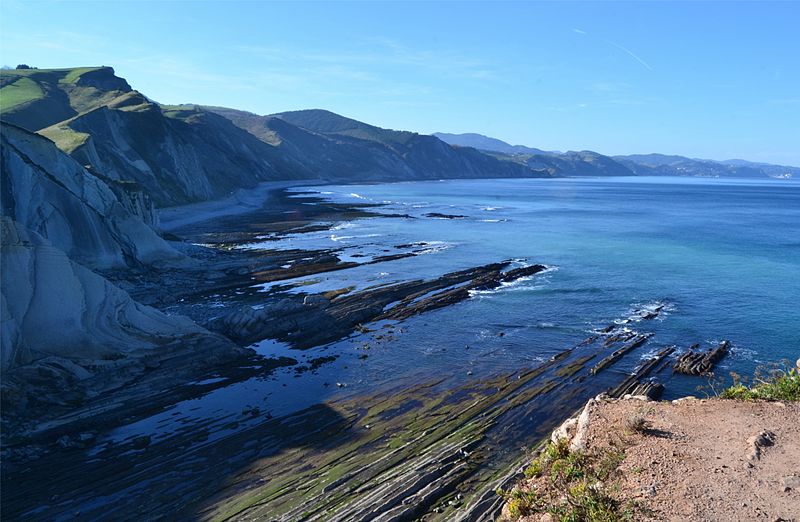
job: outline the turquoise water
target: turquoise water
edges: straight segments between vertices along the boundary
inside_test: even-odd
[[[209,419],[239,418],[244,407],[256,406],[277,416],[344,395],[368,394],[386,385],[406,385],[446,376],[448,386],[534,367],[585,339],[596,328],[627,318],[632,310],[648,304],[666,302],[668,312],[655,320],[634,325],[638,331],[655,333],[652,339],[620,360],[602,377],[611,385],[664,345],[677,345],[678,353],[697,342],[706,347],[726,338],[734,344],[731,352],[716,369],[723,378],[732,371],[749,376],[759,364],[800,358],[800,183],[785,181],[727,181],[687,178],[552,179],[548,180],[483,180],[307,187],[297,188],[296,192],[313,191],[334,202],[382,203],[377,211],[391,216],[332,223],[329,230],[294,235],[246,248],[335,248],[342,259],[359,261],[407,250],[411,242],[422,255],[277,283],[303,283],[293,291],[314,292],[353,286],[362,287],[417,278],[432,278],[451,271],[506,259],[549,265],[553,270],[490,292],[475,294],[467,301],[405,320],[392,336],[381,339],[381,330],[301,352],[269,340],[254,345],[262,354],[292,356],[300,361],[335,354],[336,361],[300,375],[291,368],[279,370],[271,377],[232,384],[115,431],[108,440],[121,440],[143,432],[163,437]],[[665,398],[695,394],[707,379],[668,376]],[[438,219],[425,216],[430,212],[465,216],[458,219]]]
[[[290,243],[342,248],[343,257],[381,253],[384,246],[427,241],[430,254],[323,276],[319,289],[434,276],[452,270],[505,259],[546,264],[556,271],[415,319],[393,349],[406,354],[389,364],[396,373],[420,353],[412,366],[460,368],[478,365],[496,370],[518,367],[519,363],[545,357],[577,342],[592,328],[624,316],[632,307],[656,301],[669,302],[671,312],[649,329],[658,334],[640,355],[660,345],[674,344],[680,347],[729,339],[735,347],[720,370],[751,373],[756,364],[800,357],[800,313],[796,310],[800,291],[800,183],[781,180],[750,181],[686,178],[636,178],[552,180],[482,180],[311,187],[333,201],[384,203],[383,213],[408,214],[413,218],[374,218],[347,223],[334,230],[290,239]],[[472,353],[433,357],[428,354],[463,344],[475,345]],[[437,219],[424,216],[430,212],[465,216],[459,219]],[[640,359],[634,356],[622,370],[630,369]]]

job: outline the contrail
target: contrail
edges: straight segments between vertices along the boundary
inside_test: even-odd
[[[646,62],[638,56],[628,49],[621,45],[616,43],[609,40],[604,40],[604,41],[614,46],[623,51],[632,57],[649,70],[653,72],[653,68]]]
[[[651,71],[654,69],[645,61],[630,50],[623,46],[619,44],[609,40],[603,38],[602,40],[606,43],[611,45],[621,50],[633,58],[646,68]],[[586,31],[576,28],[572,28],[573,32],[578,34],[585,35],[590,36]]]

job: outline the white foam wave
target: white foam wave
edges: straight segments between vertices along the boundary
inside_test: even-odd
[[[418,256],[421,255],[434,254],[454,247],[454,244],[441,241],[428,241],[422,242],[427,248],[421,250],[413,253]]]
[[[658,349],[652,349],[650,350],[645,352],[641,354],[640,359],[641,360],[643,361],[653,359],[657,356],[660,350]]]
[[[367,199],[367,198],[356,193],[350,193],[350,196],[359,199]]]
[[[663,321],[667,315],[676,310],[675,305],[667,301],[657,300],[641,303],[634,303],[628,311],[628,315],[626,318],[613,321],[618,324],[626,324],[632,322],[639,322],[645,319]],[[657,313],[657,317],[647,317],[647,313]]]
[[[345,222],[331,228],[331,230],[341,230],[356,227],[356,224],[352,222]]]
[[[470,297],[482,297],[495,295],[502,292],[523,291],[535,290],[535,286],[526,285],[526,283],[534,280],[536,276],[525,276],[527,277],[522,277],[513,281],[500,283],[500,286],[490,290],[470,290],[469,293]]]

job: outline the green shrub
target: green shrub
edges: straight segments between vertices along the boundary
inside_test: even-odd
[[[749,387],[740,382],[735,382],[733,386],[726,389],[719,396],[726,399],[746,400],[800,401],[800,374],[796,368],[789,370],[773,370],[765,377],[757,378],[755,384]]]
[[[535,487],[530,490],[515,488],[510,491],[496,491],[506,500],[510,516],[515,519],[520,517],[537,513],[550,513],[558,520],[565,522],[607,522],[633,519],[633,513],[637,510],[629,503],[623,504],[614,498],[603,484],[619,466],[624,458],[624,450],[609,450],[599,454],[588,454],[581,452],[570,451],[566,440],[555,443],[549,443],[525,470],[526,477],[536,479]]]

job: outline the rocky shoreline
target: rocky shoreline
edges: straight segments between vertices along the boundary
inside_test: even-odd
[[[174,387],[174,378],[184,379],[173,364],[155,366],[135,385],[48,423],[15,447],[7,449],[3,480],[16,485],[4,497],[5,514],[42,520],[67,513],[106,517],[121,514],[155,518],[193,512],[201,519],[235,519],[263,516],[281,520],[326,519],[333,508],[339,518],[423,516],[427,518],[469,520],[498,513],[503,503],[494,490],[513,481],[520,460],[507,441],[534,426],[543,435],[561,412],[573,410],[582,399],[605,389],[618,378],[590,371],[590,360],[610,356],[632,343],[645,343],[652,337],[630,330],[633,323],[655,319],[666,309],[664,304],[641,310],[606,327],[541,366],[452,389],[434,381],[321,404],[277,419],[251,408],[239,419],[227,417],[162,440],[139,436],[120,444],[92,449],[93,458],[85,457],[97,437],[97,427],[129,422],[176,400],[202,395],[221,385],[268,373],[277,366],[298,364],[297,360],[265,359],[246,354],[227,365],[220,365],[203,386]],[[273,261],[274,252],[215,251],[225,268],[192,288],[198,302],[183,297],[168,301],[204,325],[245,343],[274,335],[301,349],[340,338],[354,332],[371,332],[370,323],[390,323],[468,299],[472,291],[487,290],[547,270],[542,264],[515,268],[507,261],[446,274],[436,279],[411,281],[357,291],[322,294],[237,295],[225,316],[204,316],[203,296],[239,281],[253,283],[244,267],[260,272]],[[245,313],[253,299],[271,301],[265,314]],[[154,494],[150,487],[171,491],[170,503]],[[199,272],[189,270],[175,274],[173,285]],[[152,389],[169,390],[160,396],[139,394]],[[114,504],[85,502],[90,498],[105,498]],[[297,259],[309,258],[308,252],[296,252]],[[313,448],[302,452],[289,451],[294,447]],[[235,429],[245,419],[248,429]],[[166,295],[172,286],[162,281]]]
[[[658,393],[667,377],[669,348],[664,348],[629,378],[609,370],[628,352],[655,341],[654,335],[639,328],[666,315],[670,303],[654,302],[594,331],[590,336],[546,362],[513,373],[472,381],[454,388],[433,380],[325,402],[277,418],[252,406],[235,415],[212,419],[163,439],[140,435],[112,445],[98,445],[101,433],[163,410],[168,406],[250,378],[265,379],[278,367],[294,366],[298,375],[335,360],[336,356],[315,357],[301,364],[298,357],[264,357],[244,347],[265,338],[277,339],[296,349],[306,349],[357,334],[379,338],[389,335],[406,319],[467,300],[473,294],[546,272],[547,266],[507,260],[443,274],[434,278],[410,280],[356,290],[348,287],[317,293],[285,292],[284,280],[418,255],[427,244],[402,244],[387,253],[357,262],[340,260],[337,250],[269,250],[269,238],[330,228],[343,221],[375,216],[376,205],[329,203],[315,197],[275,188],[245,215],[216,216],[213,222],[181,217],[177,209],[171,211],[169,244],[192,261],[164,270],[106,271],[102,274],[136,299],[169,313],[189,316],[206,333],[192,343],[185,339],[158,352],[159,359],[143,358],[132,373],[121,364],[112,369],[127,378],[89,398],[53,410],[36,424],[4,422],[16,429],[17,437],[4,437],[3,481],[15,487],[4,492],[4,515],[41,520],[77,513],[89,517],[169,518],[190,513],[201,519],[248,519],[254,516],[280,520],[341,518],[473,520],[496,516],[504,504],[494,490],[512,485],[523,462],[512,443],[520,438],[543,437],[563,415],[604,390],[616,395],[644,388]],[[210,338],[225,348],[217,359]],[[170,491],[169,502],[155,491]],[[250,244],[263,245],[252,249],[232,248]],[[225,302],[222,311],[211,304]]]

